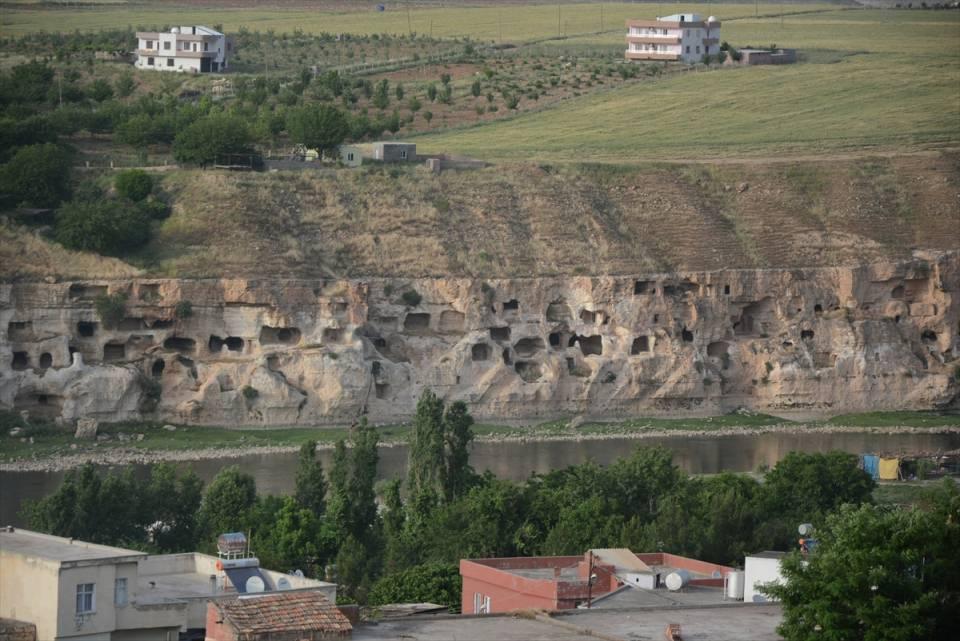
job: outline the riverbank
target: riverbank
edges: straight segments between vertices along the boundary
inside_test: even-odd
[[[89,462],[105,466],[210,460],[296,452],[305,441],[315,440],[322,449],[332,448],[336,441],[348,435],[348,428],[233,429],[218,427],[179,426],[137,423],[102,426],[97,441],[75,440],[71,434],[50,426],[26,426],[13,437],[8,432],[0,438],[0,472],[56,472],[74,468]],[[620,422],[556,421],[527,426],[475,425],[476,442],[530,442],[591,441],[629,438],[641,442],[645,439],[672,437],[695,438],[770,434],[826,434],[846,432],[886,434],[931,434],[960,433],[960,415],[928,412],[896,412],[847,415],[819,421],[796,422],[768,415],[740,414],[702,418],[658,419],[638,418]],[[411,430],[409,425],[378,426],[382,447],[402,446],[408,442]]]

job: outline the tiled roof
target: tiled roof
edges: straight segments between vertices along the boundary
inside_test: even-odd
[[[349,620],[319,591],[292,591],[277,593],[239,596],[229,600],[218,600],[216,604],[223,616],[236,630],[238,639],[253,638],[261,633],[280,632],[301,632],[322,631],[327,636],[348,637],[353,629]]]

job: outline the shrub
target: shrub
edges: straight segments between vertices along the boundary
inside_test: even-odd
[[[401,298],[404,304],[410,307],[415,307],[419,305],[422,300],[422,296],[414,289],[410,289],[405,291],[401,294]]]
[[[94,302],[94,306],[98,316],[103,324],[106,328],[116,328],[126,315],[126,304],[128,297],[126,293],[119,292],[111,295],[107,294],[101,295],[96,298]]]
[[[509,109],[513,110],[517,109],[520,99],[517,95],[509,95],[505,97],[505,104]]]
[[[173,144],[173,155],[178,162],[205,165],[214,162],[218,156],[226,154],[245,154],[252,153],[252,135],[244,119],[238,116],[223,114],[215,114],[198,119],[178,133]]]
[[[153,188],[153,180],[151,176],[144,171],[139,169],[131,169],[120,172],[116,176],[114,182],[116,188],[120,195],[132,201],[137,202],[143,201],[151,192]]]
[[[179,302],[175,305],[174,312],[175,317],[181,320],[189,318],[193,315],[192,303],[188,300],[184,300]]]
[[[56,216],[55,235],[56,241],[71,249],[96,252],[105,255],[119,255],[139,247],[148,241],[150,235],[149,218],[138,208],[124,206],[121,202],[106,200],[73,201],[61,207]]]
[[[243,386],[242,392],[243,396],[246,400],[251,401],[255,400],[259,395],[259,393],[257,389],[249,385]]]
[[[0,192],[15,205],[23,204],[38,207],[53,207],[69,196],[70,159],[68,153],[63,149],[52,143],[24,146],[16,152],[10,161],[0,167]]]
[[[481,84],[479,80],[475,80],[471,86],[471,93],[473,97],[479,97],[481,94]]]

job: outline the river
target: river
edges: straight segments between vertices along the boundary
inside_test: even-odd
[[[906,454],[960,449],[960,433],[935,434],[923,433],[886,434],[845,432],[792,434],[775,432],[763,434],[689,437],[680,435],[639,440],[627,438],[513,442],[479,442],[472,445],[471,463],[478,472],[488,470],[500,477],[520,481],[535,472],[541,473],[591,460],[601,464],[607,464],[628,454],[638,443],[647,446],[662,445],[672,450],[675,463],[690,474],[712,474],[724,471],[739,472],[753,471],[762,466],[773,466],[790,451],[821,452],[840,450],[852,453],[874,452]],[[179,467],[192,469],[208,483],[222,467],[235,464],[254,476],[260,493],[284,494],[292,491],[297,455],[290,454],[250,455],[237,458],[207,460],[179,463]],[[63,478],[65,472],[0,472],[0,525],[24,525],[18,514],[24,500],[40,498],[56,490]],[[407,451],[405,446],[380,448],[380,478],[395,478],[405,474]],[[319,456],[328,470],[333,450],[322,450]],[[147,473],[147,465],[134,465],[135,474]]]

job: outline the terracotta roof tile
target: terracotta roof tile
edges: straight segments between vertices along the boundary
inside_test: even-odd
[[[323,631],[329,636],[349,636],[352,630],[349,620],[319,591],[296,591],[254,595],[243,595],[227,600],[218,600],[216,604],[226,620],[236,629],[238,638],[250,638],[249,635],[272,632],[300,632]]]

